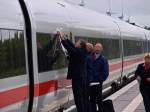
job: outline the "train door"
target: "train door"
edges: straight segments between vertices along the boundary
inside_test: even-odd
[[[37,102],[34,102],[35,105],[37,105],[37,112],[44,111],[53,111],[53,109],[58,108],[68,101],[68,92],[66,88],[67,80],[66,82],[67,65],[65,56],[62,50],[62,47],[59,38],[57,38],[57,35],[55,35],[58,30],[62,30],[66,34],[68,33],[67,22],[67,17],[65,8],[65,4],[61,3],[58,1],[52,0],[48,1],[38,0],[27,0],[26,2],[28,5],[31,12],[32,17],[35,23],[36,28],[35,35],[33,38],[33,45],[34,53],[35,69],[35,74],[38,78],[38,80],[35,80],[36,90],[34,99],[37,99]]]
[[[27,37],[31,37],[27,34],[27,32],[25,28],[27,28],[24,21],[23,13],[18,0],[13,0],[9,1],[5,0],[0,0],[0,28],[0,111],[3,112],[21,112],[32,111],[31,107],[28,111],[29,103],[31,104],[30,98],[29,100],[31,94],[29,90],[30,86],[29,87],[30,81],[30,77],[28,76],[32,75],[31,72],[32,71],[30,67],[29,66],[29,62],[28,57],[29,49]],[[28,33],[30,32],[29,30]]]
[[[123,70],[124,66],[124,48],[123,44],[124,46],[123,39],[123,38],[121,34],[121,30],[120,33],[120,49],[121,53],[120,51],[121,63],[121,77],[120,82],[122,85],[123,81],[126,81],[126,77],[124,77],[124,68]]]
[[[149,52],[148,49],[148,36],[146,32],[144,32],[145,37],[144,46],[144,50],[145,52],[143,53],[148,53]]]
[[[119,69],[120,75],[120,77],[118,81],[121,85],[123,77],[124,70],[123,72],[124,63],[123,65],[124,61],[124,50],[123,39],[123,35],[121,31],[121,29],[119,25],[119,22],[115,22],[115,21],[113,22],[117,25],[119,36],[119,44],[120,58],[120,62],[119,66],[120,70]],[[116,85],[116,84],[115,83],[115,85]]]

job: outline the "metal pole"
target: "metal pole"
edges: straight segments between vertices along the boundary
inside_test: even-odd
[[[111,0],[107,1],[109,2],[109,11],[111,14]]]
[[[121,18],[122,16],[122,20],[124,17],[124,9],[123,0],[121,0],[122,13]]]
[[[123,39],[120,26],[119,25],[116,21],[112,21],[117,25],[120,38],[120,45],[121,49],[120,47],[121,53],[120,55],[122,63],[122,67],[120,68],[122,68],[121,73],[120,84],[122,84],[123,73],[124,63],[124,50]]]

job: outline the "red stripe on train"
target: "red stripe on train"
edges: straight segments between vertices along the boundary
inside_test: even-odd
[[[28,86],[25,86],[21,87],[9,90],[5,91],[0,93],[0,108],[13,104],[21,101],[27,99],[28,92],[27,94],[28,90],[27,92],[28,88]]]
[[[123,64],[124,67],[129,66],[138,62],[143,61],[143,58],[136,58],[136,59],[124,61]],[[122,62],[120,62],[118,63],[109,65],[109,68],[110,72],[114,71],[120,68],[122,68]]]
[[[28,86],[23,86],[21,87],[9,90],[2,92],[0,92],[0,108],[2,108],[9,105],[25,100],[28,98]],[[58,89],[57,85],[58,87],[58,81],[56,80],[51,80],[49,81],[37,84],[35,84],[34,89],[35,89],[35,93],[34,95],[35,97],[43,95],[50,92],[56,91]]]
[[[0,108],[2,108],[12,104],[14,104],[21,101],[26,100],[28,97],[28,86],[23,86],[21,87],[9,90],[2,92],[0,92]],[[35,93],[34,95],[35,97],[39,96],[55,91],[59,89],[62,89],[60,88],[59,87],[59,80],[51,80],[49,81],[37,84],[35,84],[34,89],[35,89]],[[128,66],[141,61],[144,59],[142,58],[138,58],[136,59],[125,61],[124,62],[124,67]],[[110,72],[112,72],[113,71],[121,68],[121,64],[122,64],[120,61],[119,63],[113,64],[112,64],[108,67],[110,67]],[[66,85],[71,85],[71,81],[67,81],[63,79],[64,80]]]

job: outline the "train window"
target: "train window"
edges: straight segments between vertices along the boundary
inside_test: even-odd
[[[40,72],[44,72],[52,70],[61,69],[66,67],[67,66],[67,62],[65,61],[67,61],[63,52],[61,46],[60,42],[56,39],[54,35],[43,33],[37,33],[37,47],[38,63],[38,71]]]
[[[0,78],[5,78],[15,76],[22,75],[26,74],[26,66],[25,57],[25,53],[24,38],[23,33],[22,31],[8,30],[2,30],[1,28],[0,33]]]
[[[147,41],[143,41],[144,51],[145,54],[148,50],[147,49],[147,45],[148,45]]]
[[[99,42],[102,43],[103,47],[104,47],[104,51],[103,52],[104,56],[106,56],[109,60],[113,59],[120,58],[120,54],[119,50],[120,52],[119,39],[111,39],[97,38],[90,38],[76,37],[75,41],[76,40],[77,41],[79,39],[84,39],[89,42],[93,44],[95,44]]]
[[[142,41],[129,40],[125,40],[123,41],[124,47],[124,56],[129,56],[133,55],[142,54],[144,51],[143,52],[144,48],[143,50],[143,45]]]
[[[148,42],[148,50],[150,53],[150,39]]]

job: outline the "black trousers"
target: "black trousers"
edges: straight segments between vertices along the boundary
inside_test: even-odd
[[[150,87],[148,86],[140,85],[140,91],[142,95],[143,99],[146,112],[150,112]]]
[[[72,86],[74,98],[75,104],[76,104],[77,112],[90,112],[90,105],[89,96],[89,92],[88,85],[86,80],[81,79],[77,80],[79,79],[74,80],[73,78],[72,82]]]
[[[103,108],[102,97],[102,82],[98,85],[96,85],[90,86],[90,98],[91,108],[92,112],[97,112],[97,104],[98,106],[98,112],[103,112]]]

